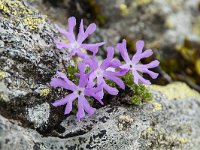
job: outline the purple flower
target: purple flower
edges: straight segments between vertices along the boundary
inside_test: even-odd
[[[143,52],[142,51],[142,50],[144,46],[144,41],[141,40],[136,42],[136,54],[134,55],[133,56],[131,61],[130,59],[127,52],[126,44],[126,40],[125,39],[121,42],[123,43],[118,43],[117,46],[116,46],[119,51],[125,62],[126,63],[119,67],[122,69],[126,69],[128,71],[132,71],[132,74],[134,78],[134,83],[138,85],[138,81],[142,82],[144,84],[150,84],[152,83],[148,80],[143,78],[140,73],[146,73],[150,75],[153,79],[156,79],[158,77],[158,73],[148,70],[155,67],[156,67],[159,65],[159,61],[157,60],[155,60],[151,62],[148,64],[138,64],[141,59],[146,58],[152,55],[153,54],[152,50],[149,49]]]
[[[95,88],[87,87],[88,79],[88,74],[84,74],[85,70],[85,64],[81,63],[79,63],[80,77],[78,86],[68,79],[64,73],[57,71],[57,76],[60,78],[52,78],[50,85],[55,88],[60,87],[73,92],[60,100],[56,100],[52,105],[56,107],[58,106],[65,105],[66,105],[65,111],[64,114],[69,114],[72,110],[72,104],[75,99],[78,99],[78,111],[76,115],[78,119],[79,120],[85,117],[85,112],[86,112],[90,115],[94,114],[94,113],[96,109],[90,106],[89,102],[86,100],[85,96],[91,96],[98,100],[101,104],[102,103],[100,95],[96,94],[97,93],[101,90],[101,86],[97,88]]]
[[[64,41],[60,41],[54,38],[54,40],[58,49],[67,48],[70,50],[69,56],[67,57],[71,57],[75,55],[76,53],[80,58],[84,58],[82,59],[89,57],[85,54],[85,50],[88,50],[93,53],[94,56],[98,51],[99,46],[103,45],[104,43],[104,42],[92,44],[84,44],[83,41],[91,34],[96,30],[96,25],[93,23],[88,26],[86,30],[87,31],[84,31],[83,20],[81,20],[79,31],[77,38],[77,41],[74,33],[74,29],[76,25],[76,18],[74,17],[70,17],[68,20],[68,29],[67,31],[57,26],[56,26],[59,32],[66,37],[69,42],[70,43],[65,43]]]
[[[91,59],[87,59],[86,62],[87,63],[90,65],[92,71],[89,77],[89,86],[92,86],[97,85],[97,87],[100,85],[102,85],[102,89],[98,94],[102,95],[102,96],[104,95],[103,90],[104,88],[109,94],[113,95],[117,95],[118,94],[118,90],[115,88],[108,85],[105,80],[111,80],[117,84],[120,88],[124,89],[125,87],[124,83],[123,82],[119,77],[120,76],[125,75],[126,72],[123,70],[116,70],[121,64],[119,60],[117,59],[113,59],[114,53],[114,48],[112,47],[108,47],[107,50],[107,58],[100,64],[99,65],[95,58]]]

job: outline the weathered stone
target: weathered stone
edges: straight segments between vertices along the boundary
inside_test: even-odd
[[[51,37],[52,36],[57,36],[54,27],[47,22],[46,17],[38,13],[38,11],[32,8],[27,6],[25,1],[19,0],[2,0],[0,3],[0,70],[0,104],[1,114],[10,118],[22,120],[26,124],[32,124],[32,127],[39,128],[48,128],[53,124],[48,122],[50,115],[50,106],[46,107],[46,116],[36,115],[36,111],[39,105],[41,105],[40,111],[45,111],[43,105],[48,103],[58,98],[53,93],[49,87],[50,80],[57,70],[64,68],[63,65],[67,66],[70,61],[62,61],[65,59],[60,51],[56,49]]]
[[[50,113],[50,107],[48,103],[42,103],[44,104],[34,106],[34,107],[27,108],[27,113],[28,119],[30,122],[34,122],[34,127],[37,128],[41,126],[43,126],[49,123],[48,122],[48,121]]]
[[[167,99],[167,97],[158,91],[152,91],[154,101],[138,106],[123,105],[119,106],[108,106],[98,109],[94,116],[86,117],[83,121],[78,122],[74,115],[70,116],[66,119],[58,126],[45,138],[34,130],[21,127],[20,124],[18,124],[1,116],[0,119],[0,144],[2,149],[6,150],[14,147],[21,150],[30,149],[41,149],[45,150],[54,149],[67,149],[71,150],[80,149],[96,149],[111,150],[120,149],[118,150],[127,149],[141,150],[152,149],[179,149],[184,150],[191,149],[198,150],[200,146],[200,140],[199,136],[200,132],[200,121],[199,117],[200,111],[200,96],[185,96],[180,99],[172,100]],[[170,88],[169,85],[166,90]]]

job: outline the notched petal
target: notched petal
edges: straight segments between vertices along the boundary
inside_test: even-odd
[[[93,23],[89,25],[86,30],[85,33],[88,35],[92,34],[96,29],[96,25],[97,24]]]
[[[142,50],[144,46],[144,41],[142,40],[140,40],[136,42],[136,49],[137,53],[142,53]]]

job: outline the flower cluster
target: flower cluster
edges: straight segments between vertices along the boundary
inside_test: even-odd
[[[60,87],[72,92],[64,98],[54,101],[53,106],[57,106],[66,105],[64,114],[69,114],[72,110],[72,104],[74,100],[78,99],[78,111],[76,115],[79,121],[85,116],[85,112],[90,115],[94,114],[95,108],[91,107],[86,97],[92,97],[98,101],[99,103],[103,105],[103,101],[102,101],[105,91],[112,95],[117,95],[119,91],[116,87],[110,86],[107,81],[112,81],[122,89],[125,89],[124,81],[120,78],[130,71],[132,72],[134,83],[138,85],[139,81],[144,84],[150,84],[150,81],[142,77],[142,73],[148,74],[154,79],[158,78],[158,74],[148,69],[150,69],[159,66],[159,61],[155,60],[148,64],[140,64],[140,60],[148,57],[153,54],[152,50],[147,50],[143,52],[142,51],[144,47],[144,42],[140,40],[136,42],[136,54],[130,59],[127,51],[125,38],[121,43],[117,43],[116,49],[118,49],[125,63],[119,62],[121,61],[114,57],[114,47],[107,47],[107,57],[100,63],[96,60],[96,55],[100,46],[104,45],[104,42],[92,44],[87,44],[83,43],[86,38],[96,30],[96,25],[93,23],[89,25],[84,32],[83,20],[81,20],[79,31],[77,38],[77,40],[74,33],[74,29],[76,25],[76,21],[75,17],[70,17],[68,20],[68,29],[67,31],[57,26],[58,31],[68,40],[68,43],[54,38],[55,43],[58,49],[66,48],[68,52],[68,58],[72,58],[74,56],[78,56],[81,60],[78,65],[79,72],[74,74],[79,77],[79,82],[77,86],[71,81],[67,78],[66,74],[61,72],[57,71],[57,77],[52,79],[50,85],[55,88]],[[88,51],[92,52],[91,58],[86,52]],[[87,67],[89,67],[89,71],[85,71]]]

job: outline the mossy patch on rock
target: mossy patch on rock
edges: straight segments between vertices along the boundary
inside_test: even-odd
[[[147,86],[143,85],[144,84],[137,85],[134,83],[132,73],[130,72],[128,72],[123,78],[126,86],[132,91],[132,95],[133,95],[130,99],[130,103],[133,104],[139,105],[142,102],[146,102],[152,100],[152,96]]]
[[[68,78],[76,84],[78,84],[78,77],[74,75],[74,74],[78,72],[78,67],[76,66],[68,66],[67,68],[67,72],[66,73]]]

